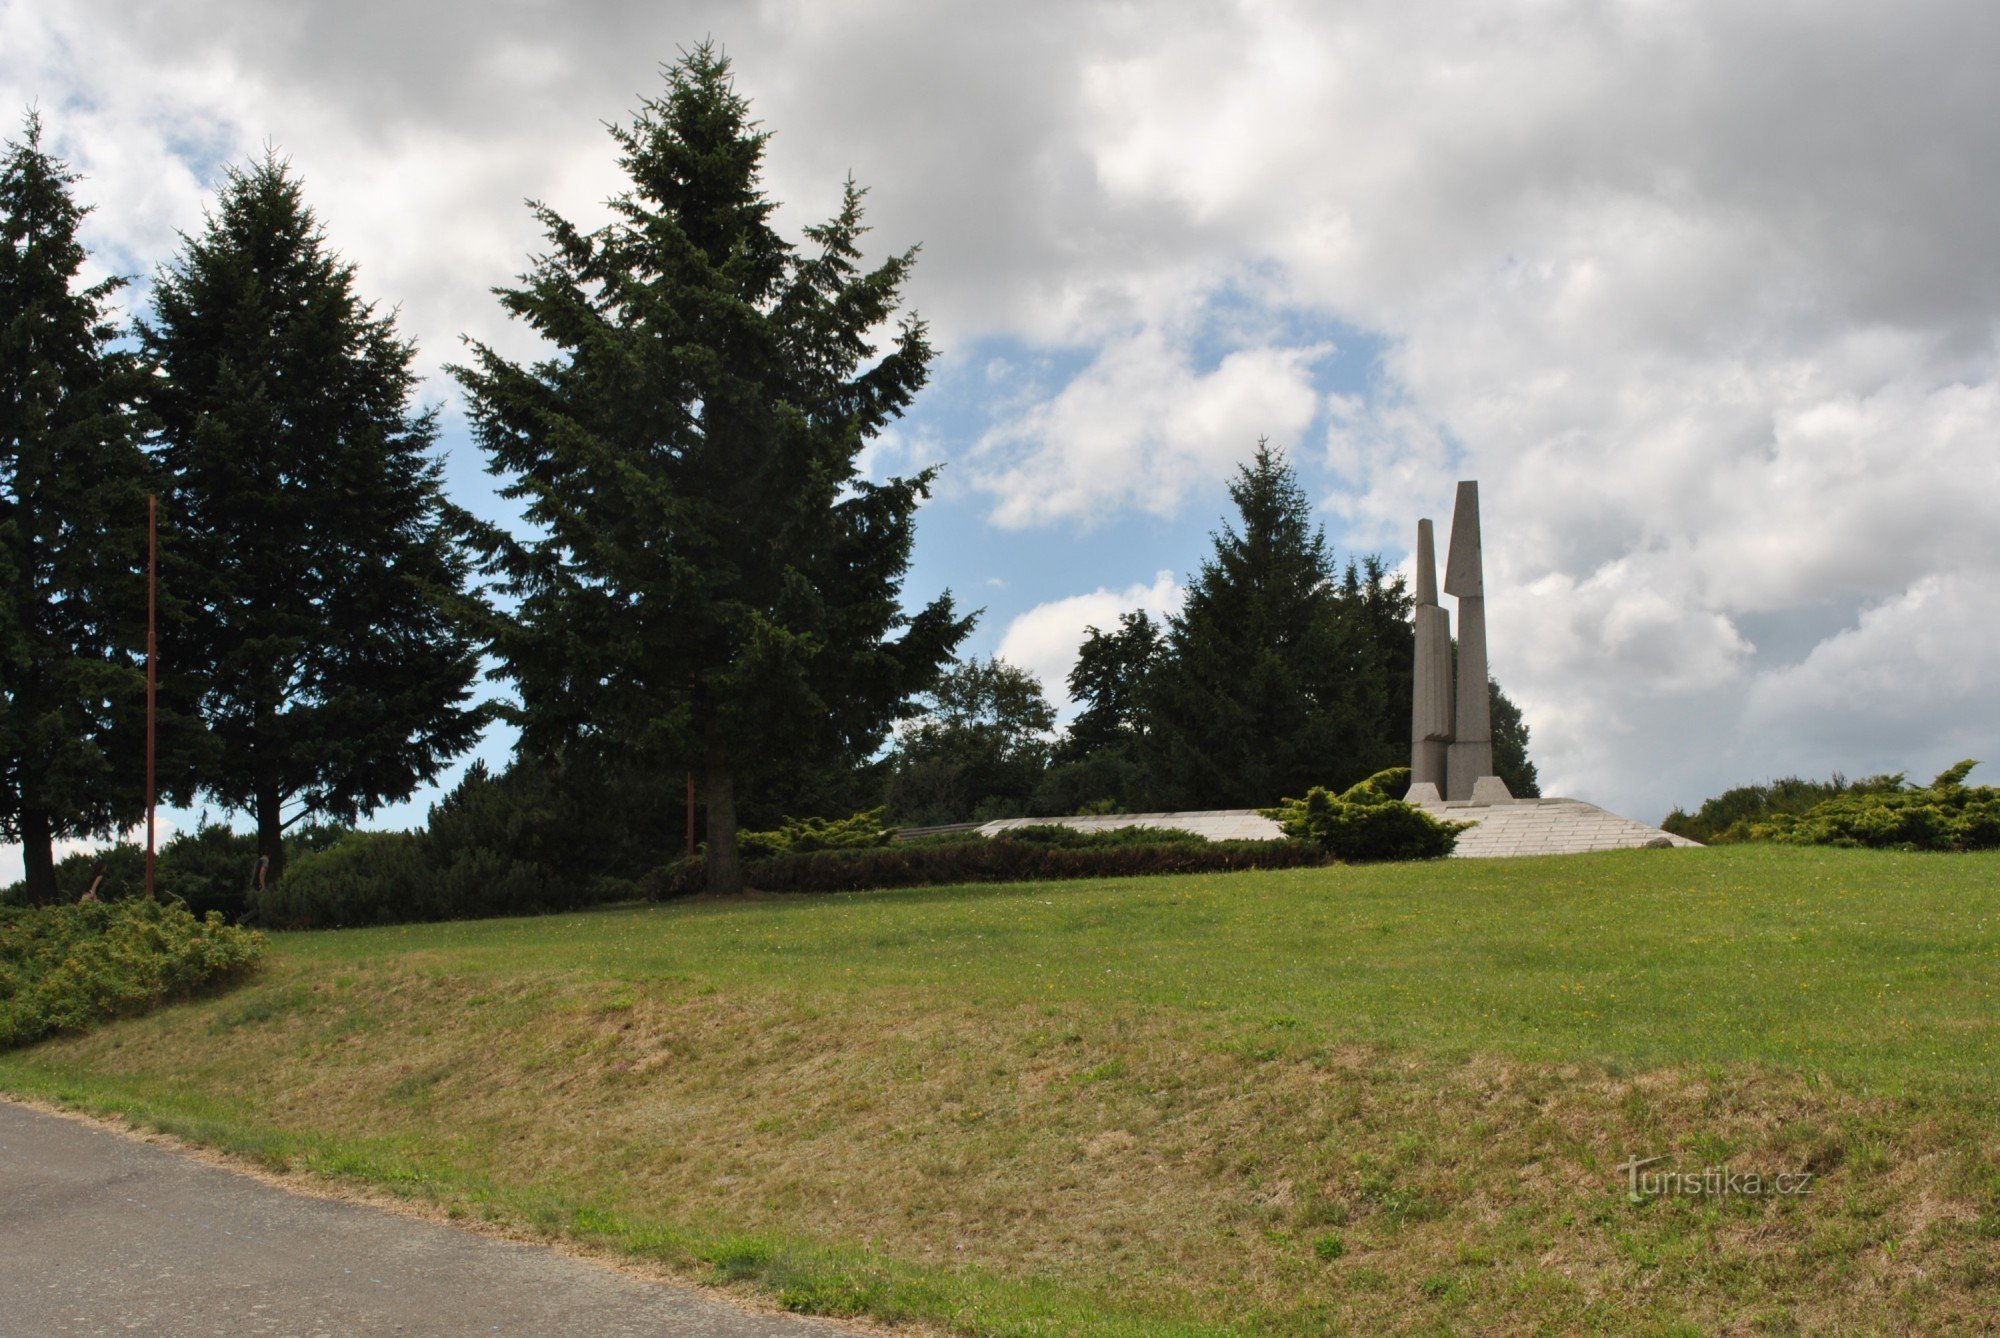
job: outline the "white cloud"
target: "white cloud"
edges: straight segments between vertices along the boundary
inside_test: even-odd
[[[1190,490],[1212,482],[1251,451],[1258,436],[1294,439],[1312,422],[1318,404],[1310,368],[1329,351],[1326,346],[1249,348],[1231,352],[1210,372],[1197,371],[1188,352],[1158,327],[1149,327],[1106,346],[1091,365],[1053,396],[988,432],[972,454],[973,485],[994,495],[993,522],[1007,529],[1061,520],[1088,523],[1116,510],[1137,509],[1160,515],[1172,515]]]
[[[1855,625],[1819,643],[1802,662],[1762,676],[1749,693],[1744,719],[1758,734],[1786,740],[1794,769],[1823,772],[1839,768],[1852,775],[1907,770],[1919,782],[1966,756],[1988,763],[1982,775],[1989,784],[2000,771],[1991,706],[1994,682],[2000,681],[2000,626],[1993,614],[2000,606],[2000,574],[1926,576],[1898,595],[1864,611]]]
[[[1118,591],[1105,588],[1037,605],[1012,619],[1000,640],[996,656],[1026,670],[1040,680],[1050,700],[1065,714],[1073,706],[1068,695],[1067,679],[1089,627],[1113,631],[1121,614],[1143,609],[1160,620],[1179,612],[1185,590],[1170,571],[1159,571],[1151,583],[1136,583]]]

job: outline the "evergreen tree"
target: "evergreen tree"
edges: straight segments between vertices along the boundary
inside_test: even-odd
[[[705,43],[667,71],[664,97],[644,101],[631,126],[612,128],[631,187],[613,202],[614,221],[591,233],[536,205],[551,246],[516,288],[498,290],[503,306],[555,346],[555,357],[523,367],[476,343],[471,366],[456,371],[471,398],[475,427],[508,496],[521,500],[534,535],[496,543],[493,560],[517,611],[497,641],[529,744],[569,757],[620,756],[650,768],[664,787],[690,769],[702,778],[711,889],[740,888],[735,839],[738,799],[777,776],[872,755],[969,629],[946,595],[909,617],[899,602],[918,506],[933,474],[871,482],[857,471],[857,455],[923,386],[931,353],[921,322],[906,316],[879,358],[868,336],[894,315],[914,250],[865,272],[858,266],[862,192],[850,179],[839,211],[798,249],[776,234],[759,176],[767,137],[734,90],[726,58]]]
[[[0,168],[0,769],[0,833],[23,846],[27,899],[46,903],[57,896],[52,844],[59,837],[107,834],[135,818],[144,806],[142,764],[145,524],[148,464],[137,445],[131,402],[140,377],[133,357],[112,347],[117,332],[107,307],[123,279],[78,286],[86,255],[77,233],[86,212],[70,195],[76,176],[42,148],[39,116],[29,113],[21,141],[10,142]]]
[[[1377,713],[1369,720],[1355,762],[1364,777],[1386,768],[1408,765],[1410,754],[1410,707],[1414,676],[1415,644],[1413,616],[1414,601],[1402,576],[1389,568],[1379,555],[1371,554],[1345,564],[1337,596],[1342,618],[1357,643],[1356,668],[1369,679],[1364,701]]]
[[[146,402],[157,423],[156,454],[169,480],[163,527],[163,575],[189,614],[163,641],[164,670],[189,682],[211,746],[200,787],[222,804],[254,814],[260,851],[282,871],[285,827],[309,815],[343,822],[409,795],[477,739],[488,712],[468,703],[480,653],[478,599],[468,591],[470,520],[442,495],[433,412],[412,409],[414,347],[356,293],[354,269],[333,253],[286,164],[273,157],[229,174],[206,226],[157,277],[153,320],[140,326],[146,355],[158,366]]]
[[[890,760],[889,807],[899,820],[920,825],[1026,815],[1047,767],[1055,715],[1036,677],[999,658],[983,661],[975,657],[946,671],[926,698],[924,713],[902,729]]]
[[[1507,696],[1498,683],[1489,680],[1491,705],[1490,712],[1495,772],[1515,798],[1539,797],[1540,792],[1537,768],[1528,755],[1530,731],[1518,706]]]
[[[1340,788],[1370,774],[1380,727],[1390,708],[1378,655],[1346,604],[1321,530],[1311,524],[1308,502],[1284,456],[1260,441],[1255,457],[1230,486],[1242,528],[1227,527],[1214,536],[1214,551],[1190,585],[1182,612],[1169,622],[1167,658],[1153,678],[1149,769],[1176,807],[1247,807],[1302,794],[1313,784]]]

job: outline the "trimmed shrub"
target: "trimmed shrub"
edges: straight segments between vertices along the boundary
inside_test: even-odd
[[[1207,837],[1184,829],[1138,825],[1099,829],[1089,829],[1056,823],[1026,825],[1002,829],[999,835],[1009,840],[1068,849],[1095,849],[1119,847],[1165,845],[1211,845]]]
[[[1851,790],[1818,803],[1803,814],[1781,814],[1749,828],[1751,839],[1791,844],[1883,848],[1919,851],[1967,851],[2000,848],[2000,791],[1992,787],[1967,787],[1963,780],[1978,763],[1967,759],[1941,773],[1928,787],[1904,788],[1899,776],[1893,789]]]
[[[120,902],[0,910],[0,1050],[27,1044],[61,1032],[80,1031],[103,1019],[130,1014],[237,981],[253,970],[264,946],[262,935],[227,925],[215,911],[199,919],[180,907],[134,897]]]
[[[1259,812],[1277,822],[1289,838],[1313,843],[1343,862],[1433,859],[1450,855],[1459,833],[1474,824],[1441,821],[1394,796],[1408,790],[1410,768],[1393,768],[1376,774],[1336,796],[1322,787],[1312,787],[1302,799],[1289,799]]]
[[[879,848],[890,844],[895,839],[896,829],[883,824],[885,808],[879,807],[841,819],[809,818],[801,820],[787,817],[778,829],[740,832],[738,836],[739,853],[744,860],[752,860],[787,854],[800,854],[818,851]]]
[[[748,885],[769,892],[829,892],[993,882],[1020,882],[1315,866],[1327,862],[1319,847],[1294,841],[1194,842],[1101,843],[1078,846],[1018,840],[1012,830],[996,837],[907,843],[869,850],[788,855],[751,862],[744,870]],[[654,898],[688,895],[702,890],[702,868],[697,860],[665,866],[641,882],[641,894]]]

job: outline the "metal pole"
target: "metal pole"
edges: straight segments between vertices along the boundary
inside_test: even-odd
[[[157,536],[157,496],[148,495],[148,603],[146,665],[146,853],[145,886],[148,899],[155,899],[156,825],[156,676]]]

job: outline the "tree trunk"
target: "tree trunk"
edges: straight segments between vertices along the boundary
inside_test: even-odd
[[[23,803],[19,821],[24,863],[24,890],[28,904],[39,905],[53,904],[58,896],[54,869],[52,824],[47,813],[31,803]]]
[[[266,883],[275,883],[282,873],[284,866],[283,822],[282,815],[283,795],[275,778],[259,779],[255,795],[255,811],[259,854],[268,859]]]
[[[707,770],[705,787],[707,854],[707,892],[719,894],[736,894],[744,889],[737,842],[737,822],[733,791],[733,776],[726,769],[711,765]]]

